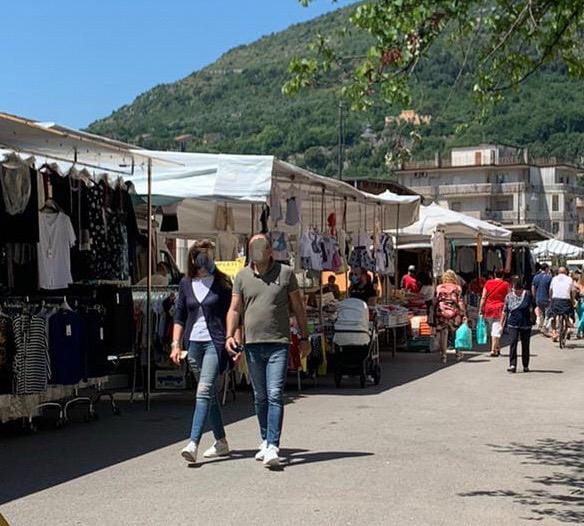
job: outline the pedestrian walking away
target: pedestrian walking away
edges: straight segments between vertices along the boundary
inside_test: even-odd
[[[511,338],[509,360],[508,372],[515,373],[517,369],[517,350],[519,341],[521,341],[522,359],[523,372],[529,372],[530,354],[530,346],[532,327],[534,323],[534,300],[532,295],[523,285],[519,276],[513,276],[512,281],[512,289],[507,296],[505,300],[504,311],[501,322],[502,326],[507,329]]]
[[[239,272],[235,279],[231,304],[227,318],[227,331],[226,350],[233,355],[237,355],[241,342],[236,332],[243,316],[245,348],[253,390],[255,409],[260,428],[261,444],[255,458],[269,468],[280,466],[279,451],[284,412],[284,390],[287,372],[290,337],[290,313],[295,316],[300,332],[300,349],[303,356],[309,355],[308,331],[306,315],[302,296],[292,267],[274,261],[269,240],[264,234],[253,236],[249,244],[250,264]]]
[[[552,319],[552,337],[554,342],[558,340],[558,336],[557,318],[563,316],[567,316],[573,323],[574,319],[574,304],[577,296],[577,292],[572,280],[568,274],[568,270],[564,267],[558,268],[558,275],[553,278],[550,285],[550,295],[551,301],[549,314]]]
[[[223,423],[217,390],[219,378],[228,366],[229,356],[225,348],[226,318],[232,296],[232,286],[228,277],[216,268],[213,258],[213,247],[211,242],[204,241],[193,244],[188,255],[188,275],[181,280],[175,312],[171,360],[179,366],[184,357],[183,349],[187,349],[186,358],[197,379],[196,403],[192,421],[190,441],[181,452],[182,457],[189,463],[196,463],[199,444],[208,419],[216,442],[206,451],[202,456],[209,458],[229,455],[229,448]]]
[[[536,304],[537,325],[539,330],[543,329],[545,324],[546,314],[550,303],[549,296],[549,289],[553,277],[551,273],[548,265],[544,263],[541,265],[539,273],[533,278],[531,292]]]
[[[494,279],[489,279],[485,284],[482,295],[480,305],[480,312],[484,317],[490,328],[491,346],[491,356],[496,357],[500,356],[500,341],[502,334],[501,320],[506,296],[510,291],[508,282],[503,279],[504,274],[503,270],[496,270]]]

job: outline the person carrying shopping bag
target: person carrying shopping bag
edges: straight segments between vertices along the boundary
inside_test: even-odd
[[[447,353],[449,336],[454,333],[463,323],[467,321],[466,312],[466,307],[463,299],[462,290],[456,274],[453,270],[447,270],[442,277],[442,283],[436,287],[434,302],[434,322],[436,329],[437,339],[442,363],[447,363]],[[461,351],[457,349],[457,360],[462,357]]]
[[[506,297],[510,290],[508,282],[503,279],[504,274],[502,270],[496,270],[494,279],[489,279],[484,286],[479,309],[480,313],[484,318],[490,328],[491,344],[491,356],[496,357],[500,356],[500,341],[502,334],[501,320]]]

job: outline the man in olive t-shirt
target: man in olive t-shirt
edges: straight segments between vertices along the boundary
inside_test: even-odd
[[[309,351],[306,314],[297,281],[292,268],[274,261],[268,238],[263,235],[255,235],[250,242],[251,264],[240,271],[235,280],[232,301],[227,317],[227,333],[226,350],[236,357],[238,345],[234,337],[242,316],[245,333],[245,350],[254,392],[255,409],[259,421],[262,443],[256,456],[267,468],[280,466],[279,447],[283,417],[283,395],[287,371],[290,336],[290,313],[294,314],[301,332],[301,352],[305,357]]]

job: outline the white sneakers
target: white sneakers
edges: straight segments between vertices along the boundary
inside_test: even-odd
[[[272,468],[282,466],[279,456],[279,448],[273,445],[268,445],[265,440],[260,446],[254,458],[258,461],[262,461],[266,468]],[[230,455],[230,449],[227,441],[225,438],[214,442],[216,443],[203,453],[203,457],[209,459],[226,456]],[[197,462],[198,446],[191,440],[181,452],[181,456],[189,463],[193,464]]]
[[[198,447],[193,441],[190,441],[186,447],[181,451],[181,456],[189,463],[196,463],[197,459],[197,455]]]
[[[227,440],[224,438],[214,442],[213,446],[205,451],[203,455],[205,459],[206,458],[214,458],[226,456],[230,455],[230,451]]]
[[[255,456],[255,460],[258,461],[263,461],[267,447],[267,442],[264,440],[260,445],[258,449],[258,451]]]
[[[264,467],[268,468],[272,468],[281,466],[281,462],[279,456],[279,448],[273,445],[269,445],[264,451],[264,456],[263,461]]]

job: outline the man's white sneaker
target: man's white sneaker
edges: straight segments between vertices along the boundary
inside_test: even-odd
[[[181,451],[181,455],[187,462],[192,463],[196,463],[197,459],[197,454],[198,446],[191,440],[188,445]]]
[[[214,458],[226,456],[230,455],[230,451],[227,440],[224,438],[217,441],[208,449],[203,454],[204,458]]]
[[[263,441],[260,445],[258,449],[258,451],[255,456],[256,461],[263,461],[264,459],[265,454],[267,446],[267,442]]]
[[[279,455],[279,450],[275,445],[271,445],[266,448],[263,461],[264,467],[269,468],[277,467],[281,466]]]

